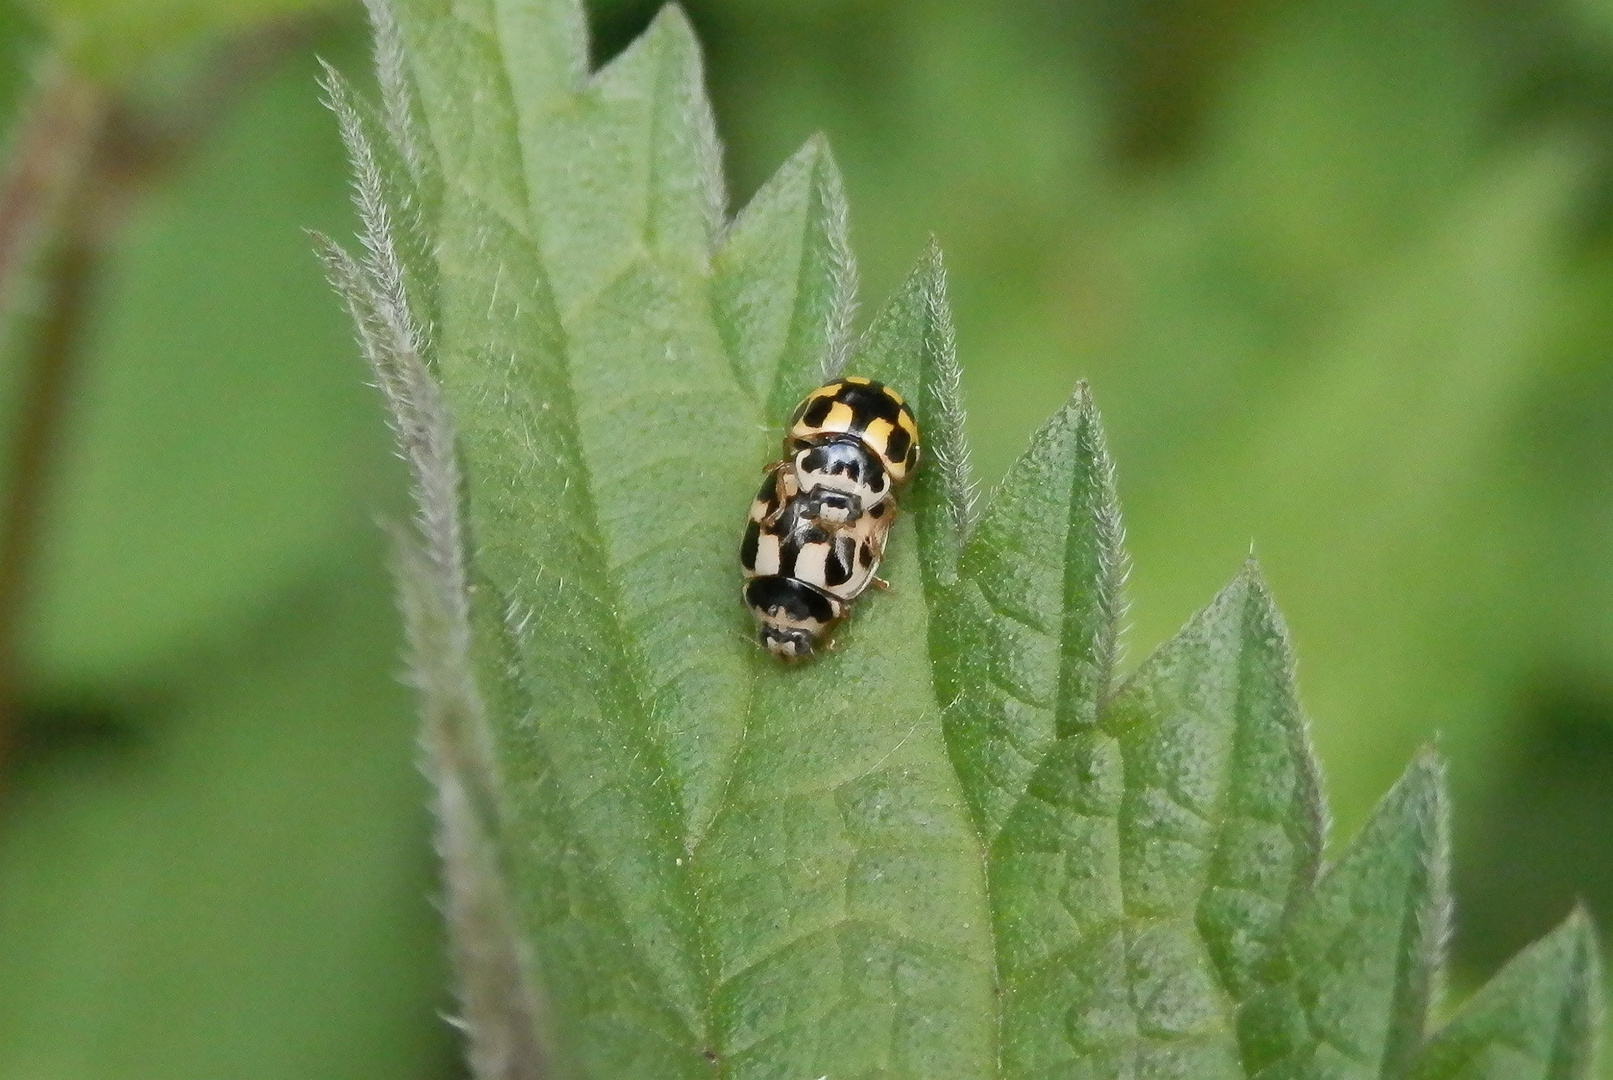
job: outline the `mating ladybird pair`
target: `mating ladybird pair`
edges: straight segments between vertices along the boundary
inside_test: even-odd
[[[912,413],[900,395],[877,381],[847,376],[816,389],[797,406],[784,441],[785,458],[767,467],[767,477],[752,504],[741,550],[745,600],[758,624],[760,641],[774,655],[788,661],[808,658],[846,614],[850,604],[872,584],[885,585],[875,576],[895,513],[894,491],[910,477],[919,460],[919,431]]]

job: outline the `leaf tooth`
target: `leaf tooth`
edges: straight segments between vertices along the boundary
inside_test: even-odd
[[[530,232],[528,204],[522,178],[519,116],[502,53],[512,35],[500,32],[500,13],[493,0],[391,0],[414,94],[420,113],[420,147],[433,189],[433,201],[479,202],[522,233]],[[510,64],[511,70],[549,73],[557,67],[552,62]],[[534,21],[542,9],[540,3],[527,4]]]
[[[1403,1077],[1421,1044],[1448,922],[1448,828],[1442,764],[1435,753],[1427,749],[1417,756],[1340,860],[1327,870],[1286,927],[1267,971],[1266,987],[1240,1011],[1239,1032],[1244,1064],[1253,1077],[1312,1074],[1293,1070],[1338,1068],[1349,1076]]]
[[[502,62],[502,75],[524,128],[567,103],[583,86],[588,76],[589,52],[587,23],[581,0],[479,0],[490,9],[487,22],[496,27],[498,52]],[[456,7],[464,4],[464,0],[457,0]]]
[[[1098,706],[1110,696],[1113,674],[1119,658],[1126,605],[1124,588],[1129,572],[1113,459],[1109,454],[1100,416],[1087,383],[1079,382],[1068,406],[1072,422],[1072,465],[1067,498],[1067,521],[1063,554],[1064,620],[1060,682],[1059,735],[1067,735],[1093,722]]]
[[[700,200],[705,219],[709,244],[714,248],[725,230],[728,199],[722,160],[722,147],[709,97],[706,92],[703,56],[698,38],[685,10],[678,2],[663,5],[644,33],[645,44],[653,44],[660,58],[661,72],[658,93],[669,96],[675,109],[673,123],[678,134],[687,134],[695,158]]]
[[[856,271],[847,240],[847,213],[842,181],[826,139],[820,134],[809,138],[757,192],[724,233],[713,261],[713,295],[718,314],[718,327],[741,383],[762,403],[769,429],[781,423],[798,400],[844,364],[855,305]]]
[[[945,608],[944,591],[955,584],[957,562],[963,539],[973,522],[974,500],[950,308],[946,296],[945,271],[939,246],[933,236],[906,279],[875,315],[852,350],[851,370],[886,382],[911,398],[922,435],[924,460],[903,505],[910,507],[918,523],[926,592],[934,609]]]
[[[1166,660],[1175,643],[1148,660],[1125,692],[1133,698],[1144,680],[1157,683],[1150,712],[1198,743],[1195,753],[1211,760],[1209,741],[1224,738],[1224,758],[1214,766],[1214,793],[1205,811],[1214,824],[1208,839],[1209,857],[1195,886],[1195,921],[1208,947],[1222,983],[1234,1001],[1242,1001],[1261,988],[1263,969],[1283,926],[1314,884],[1322,849],[1323,819],[1319,778],[1306,721],[1294,686],[1292,655],[1285,627],[1256,565],[1251,561],[1178,639],[1196,641],[1197,661]],[[1200,714],[1197,729],[1176,718]]]
[[[1244,638],[1269,645],[1269,660],[1289,712],[1288,734],[1295,773],[1295,811],[1298,831],[1307,837],[1308,863],[1295,880],[1287,908],[1291,913],[1301,897],[1313,888],[1322,866],[1322,857],[1331,823],[1320,762],[1316,755],[1309,717],[1298,702],[1297,666],[1291,634],[1256,558],[1248,557],[1240,574],[1247,590]]]
[[[704,286],[723,227],[726,199],[721,182],[721,153],[704,85],[700,49],[686,18],[677,8],[664,8],[644,33],[588,80],[581,95],[568,108],[546,112],[522,124],[527,190],[559,310],[568,326],[611,303],[613,296],[647,277],[663,284],[682,280]]]
[[[961,396],[961,368],[957,361],[955,331],[946,291],[946,274],[939,242],[932,235],[925,255],[930,279],[925,296],[929,312],[925,373],[920,396],[929,416],[931,457],[942,478],[943,489],[958,537],[967,537],[977,520],[978,498],[965,431],[966,415]]]
[[[1454,1018],[1427,1043],[1410,1074],[1410,1080],[1591,1080],[1595,1073],[1597,1043],[1601,1027],[1601,979],[1598,949],[1590,919],[1578,906],[1561,925],[1517,955],[1464,1005]]]

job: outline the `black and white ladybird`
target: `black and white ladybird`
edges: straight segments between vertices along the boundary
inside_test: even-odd
[[[848,527],[825,522],[810,515],[809,504],[797,495],[780,502],[781,491],[788,490],[789,480],[770,477],[754,500],[741,551],[741,564],[746,578],[784,576],[798,580],[847,603],[863,593],[874,580],[894,514],[882,504]]]
[[[794,413],[785,442],[786,459],[792,463],[800,490],[810,502],[814,515],[828,522],[849,523],[888,499],[916,468],[919,457],[919,431],[911,410],[899,394],[881,383],[862,377],[844,377],[816,389],[803,400]]]
[[[826,522],[812,515],[810,502],[797,489],[789,462],[772,470],[753,503],[741,549],[746,601],[757,621],[761,642],[775,655],[787,660],[806,659],[847,612],[849,604],[873,584],[882,584],[876,574],[895,513],[890,503],[877,505],[851,524]]]
[[[896,512],[892,492],[910,476],[918,461],[918,427],[901,395],[870,379],[847,377],[816,389],[795,411],[785,443],[787,457],[769,467],[766,478],[751,507],[741,551],[745,600],[757,623],[761,642],[772,654],[789,662],[810,657],[847,613],[850,604],[872,584],[885,585],[876,575]]]

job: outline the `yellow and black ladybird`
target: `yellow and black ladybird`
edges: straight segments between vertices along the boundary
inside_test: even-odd
[[[850,604],[871,585],[885,585],[876,575],[896,511],[893,492],[911,476],[919,460],[918,426],[902,396],[877,381],[848,376],[815,389],[796,409],[784,442],[786,457],[768,468],[767,477],[752,504],[741,549],[745,601],[757,623],[761,642],[773,655],[790,662],[812,656],[848,612]]]
[[[861,377],[845,377],[821,386],[806,397],[795,410],[785,441],[785,452],[794,469],[801,492],[812,502],[814,513],[828,522],[848,523],[884,500],[911,475],[919,460],[919,430],[910,408],[898,393],[879,382]]]
[[[849,526],[823,521],[813,515],[811,504],[796,488],[789,462],[772,469],[753,503],[741,549],[741,564],[746,581],[744,597],[757,622],[761,641],[775,655],[787,660],[805,659],[845,615],[849,604],[879,579],[875,576],[894,515],[889,504],[877,505]]]

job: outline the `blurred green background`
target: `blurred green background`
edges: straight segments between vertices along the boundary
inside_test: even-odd
[[[1607,927],[1613,906],[1613,8],[1609,0],[690,0],[703,39],[737,207],[809,133],[827,131],[847,178],[866,306],[879,303],[933,231],[946,247],[978,471],[992,481],[1080,377],[1091,380],[1112,434],[1134,563],[1129,656],[1134,663],[1202,605],[1254,549],[1290,621],[1336,818],[1334,844],[1349,836],[1416,747],[1436,738],[1450,757],[1456,801],[1456,987],[1469,988],[1583,898]],[[47,41],[59,41],[130,100],[156,109],[219,42],[275,17],[296,31],[195,148],[136,191],[99,278],[46,496],[22,635],[21,736],[0,777],[0,1079],[454,1077],[425,812],[376,517],[400,512],[400,477],[341,310],[322,282],[304,227],[350,233],[343,158],[315,84],[317,53],[358,74],[368,65],[358,11],[279,0],[0,0],[0,110],[11,127]],[[614,53],[654,14],[652,2],[602,0],[592,10],[600,55]],[[15,425],[31,335],[6,336],[0,410]],[[23,289],[17,319],[38,317],[38,290]]]

